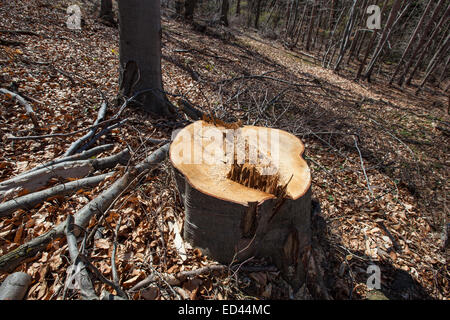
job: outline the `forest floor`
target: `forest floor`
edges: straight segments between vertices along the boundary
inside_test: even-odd
[[[375,74],[373,83],[353,81],[354,61],[339,74],[321,67],[320,63],[299,51],[289,51],[277,42],[263,39],[256,32],[208,28],[213,34],[195,31],[189,26],[162,15],[163,58],[162,63],[164,88],[174,105],[179,104],[176,95],[181,95],[202,110],[228,121],[240,119],[247,124],[276,127],[290,132],[302,139],[306,147],[305,157],[312,169],[312,196],[320,202],[321,212],[315,218],[316,263],[323,274],[326,288],[334,299],[367,299],[374,293],[366,287],[368,265],[378,265],[381,270],[381,292],[391,299],[448,299],[450,295],[448,252],[443,249],[443,229],[448,222],[449,131],[448,98],[440,89],[428,87],[416,96],[414,86],[402,88],[387,86],[385,73]],[[64,137],[10,141],[8,137],[72,132],[92,125],[102,101],[101,93],[109,99],[108,117],[118,112],[114,102],[118,89],[118,29],[97,22],[93,7],[82,5],[84,23],[80,31],[66,28],[66,7],[60,2],[35,0],[26,2],[10,1],[0,4],[0,30],[31,30],[36,34],[16,34],[0,32],[0,38],[16,44],[0,45],[0,87],[13,89],[30,99],[41,128],[36,130],[22,106],[5,95],[0,95],[0,182],[59,156],[83,133]],[[111,210],[90,252],[90,260],[107,279],[111,277],[111,254],[114,241],[118,243],[116,263],[122,288],[129,289],[152,273],[171,274],[215,263],[186,244],[186,256],[179,253],[179,236],[184,216],[167,161],[149,175],[137,188],[122,195]],[[295,295],[276,270],[234,273],[226,272],[195,277],[174,288],[163,282],[133,293],[134,299],[265,299],[317,298],[314,288],[309,287]],[[91,190],[81,190],[72,195],[52,198],[30,210],[19,210],[9,217],[0,219],[0,256],[37,237],[76,212],[111,184],[121,174],[119,169],[115,175]],[[27,260],[14,270],[30,273],[33,281],[26,299],[61,299],[69,261],[65,237],[51,241],[46,250]],[[147,137],[170,139],[172,128],[166,120],[153,118],[139,110],[125,109],[123,116],[129,122],[99,139],[98,144],[113,143],[117,146],[105,155],[113,154],[127,146],[138,153]],[[113,234],[120,215],[122,219],[116,241]],[[109,286],[97,280],[95,286],[98,291]],[[262,261],[249,261],[248,265],[259,265]],[[153,147],[145,145],[145,152],[150,153]],[[7,277],[0,273],[0,282]]]

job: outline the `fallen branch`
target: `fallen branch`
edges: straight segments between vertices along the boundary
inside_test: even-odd
[[[88,272],[84,263],[79,257],[79,253],[77,245],[77,239],[74,232],[74,220],[73,216],[69,214],[66,221],[65,231],[68,247],[69,252],[72,263],[71,271],[75,273],[70,277],[75,279],[75,286],[81,291],[81,295],[83,300],[97,300],[99,299],[95,292],[93,285]]]
[[[365,169],[363,160],[362,155],[357,143],[357,140],[354,135],[353,137],[355,144],[355,146],[358,152],[360,160],[361,167],[363,171],[367,184],[368,189],[370,192],[372,197],[374,197],[374,194],[370,185],[369,179],[368,177]]]
[[[123,125],[124,124],[129,120],[127,119],[125,119],[117,123],[107,127],[102,130],[96,135],[85,145],[81,148],[79,150],[80,152],[86,150],[102,136],[106,134],[108,132]]]
[[[24,297],[27,291],[32,279],[28,274],[21,272],[17,272],[10,275],[5,279],[0,287],[0,300],[22,300]]]
[[[60,178],[64,179],[71,178],[81,178],[96,170],[101,170],[109,168],[112,168],[119,163],[123,165],[127,164],[130,158],[130,152],[126,149],[118,153],[108,157],[98,159],[80,160],[65,162],[46,167],[17,176],[0,183],[0,196],[5,197],[7,194],[16,190],[26,190],[29,192],[33,192],[42,187],[46,186],[50,179],[55,178]]]
[[[96,128],[93,128],[86,134],[71,144],[71,145],[68,149],[64,154],[63,156],[66,157],[76,153],[79,148],[84,142],[88,140],[95,134]],[[97,118],[96,119],[93,125],[97,125],[104,120],[106,112],[107,107],[107,103],[103,102],[98,112]]]
[[[83,152],[84,153],[77,154],[67,157],[65,157],[53,160],[44,164],[37,166],[30,170],[20,174],[17,176],[21,176],[29,173],[30,172],[38,170],[38,169],[47,168],[53,165],[60,163],[78,160],[85,160],[97,155],[103,152],[111,150],[114,146],[114,144],[105,144],[107,145],[102,145]]]
[[[13,92],[3,88],[0,88],[0,92],[15,99],[25,108],[26,112],[26,113],[31,119],[35,128],[38,129],[39,125],[35,114],[32,107],[31,106],[25,99],[16,93]]]
[[[33,207],[49,198],[57,196],[61,196],[69,194],[83,188],[89,188],[95,186],[105,179],[111,176],[115,172],[109,173],[95,176],[82,179],[55,186],[54,187],[26,195],[15,199],[10,200],[0,204],[0,217],[4,217],[10,215],[18,209],[23,209],[27,210],[33,208]]]
[[[110,187],[86,205],[79,211],[75,215],[75,223],[80,227],[85,228],[94,214],[98,212],[101,213],[108,208],[113,201],[127,188],[134,178],[144,171],[161,162],[166,158],[169,148],[169,144],[166,144],[155,151],[142,162],[138,165],[127,172]],[[23,261],[29,257],[46,248],[47,244],[53,240],[64,236],[65,228],[65,223],[61,223],[45,233],[37,237],[0,257],[0,272],[13,270]]]
[[[22,42],[17,41],[13,41],[5,39],[0,38],[0,45],[9,46],[15,46],[24,45],[24,43]]]
[[[0,30],[0,33],[18,34],[28,35],[37,36],[41,36],[37,33],[32,31],[26,30],[6,30],[2,29],[4,30]]]
[[[134,292],[139,290],[143,288],[156,281],[161,276],[169,285],[174,286],[179,286],[190,277],[193,277],[209,273],[215,271],[223,272],[223,271],[228,269],[228,266],[222,265],[209,265],[211,266],[206,266],[195,270],[187,271],[180,272],[176,274],[159,274],[161,275],[152,274],[145,279],[141,281],[130,289],[129,288],[129,292]]]

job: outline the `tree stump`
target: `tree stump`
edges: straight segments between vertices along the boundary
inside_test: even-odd
[[[302,157],[304,145],[298,138],[282,130],[262,127],[228,124],[215,120],[204,119],[194,122],[177,132],[171,145],[169,153],[174,172],[175,180],[185,208],[184,239],[207,256],[225,264],[242,261],[251,257],[268,257],[281,270],[283,275],[296,289],[304,283],[306,261],[301,260],[310,245],[311,176],[309,167]]]

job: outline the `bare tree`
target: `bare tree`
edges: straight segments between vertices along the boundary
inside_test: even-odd
[[[425,44],[424,48],[418,58],[416,62],[412,71],[408,77],[406,81],[406,84],[410,84],[414,76],[414,75],[422,63],[423,59],[425,55],[428,51],[427,49],[430,47],[431,43],[436,37],[441,30],[441,28],[445,22],[447,22],[448,17],[450,14],[450,5],[449,5],[441,18],[438,23],[438,24],[431,35],[429,36],[427,41]]]
[[[431,4],[433,3],[433,0],[430,0],[419,21],[412,35],[411,36],[407,46],[403,52],[402,56],[399,61],[396,68],[389,81],[389,84],[392,84],[393,81],[403,63],[404,60],[407,54],[411,48],[413,44],[413,41],[416,37],[419,31],[421,30],[425,20],[425,18],[429,12],[431,8]]]
[[[316,13],[317,1],[318,0],[314,0],[314,2],[311,13],[309,29],[308,30],[306,42],[305,47],[306,51],[309,51],[310,47],[311,40],[313,27],[314,27],[314,21]]]
[[[392,6],[386,25],[383,30],[383,32],[375,50],[371,60],[368,65],[365,72],[364,76],[369,82],[374,67],[377,60],[382,50],[390,35],[396,19],[398,13],[401,8],[402,0],[396,0]]]
[[[422,49],[427,39],[430,35],[431,30],[442,7],[445,1],[446,0],[439,0],[439,1],[434,10],[418,41],[418,43],[406,65],[403,72],[397,82],[398,85],[402,85],[410,68],[414,62],[415,58],[420,50]]]

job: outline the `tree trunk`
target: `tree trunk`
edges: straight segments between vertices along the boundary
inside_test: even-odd
[[[426,71],[424,72],[426,73],[424,77],[419,86],[421,89],[435,69],[438,63],[443,52],[447,51],[448,50],[448,46],[450,35],[448,34],[446,38],[440,46],[433,57],[430,61]]]
[[[195,9],[197,2],[197,0],[185,0],[185,14],[184,12],[185,19],[186,21],[191,22],[193,21]]]
[[[354,19],[355,12],[355,8],[357,1],[358,0],[354,0],[352,6],[350,10],[349,16],[341,43],[340,52],[335,65],[334,70],[334,71],[338,71],[339,69],[340,64],[347,50],[348,46],[348,40],[354,24],[355,18]]]
[[[361,62],[357,72],[356,79],[360,78],[362,72],[368,58],[370,52],[378,34],[378,30],[376,29],[375,28],[367,46],[365,54],[362,61]],[[383,6],[380,11],[380,15],[382,16],[388,0],[385,0]]]
[[[236,16],[239,16],[240,15],[241,7],[241,0],[237,0],[236,11]]]
[[[415,59],[419,51],[420,51],[430,35],[430,33],[431,29],[434,24],[439,13],[445,1],[446,0],[440,0],[436,6],[432,14],[428,23],[425,27],[416,47],[407,63],[403,72],[397,82],[398,85],[402,85],[410,68],[414,62]]]
[[[298,138],[284,131],[262,127],[246,126],[232,130],[204,121],[197,121],[181,130],[176,136],[171,146],[169,153],[175,174],[175,180],[185,207],[184,238],[193,246],[201,249],[206,256],[225,264],[235,263],[253,257],[269,257],[293,286],[297,289],[305,280],[305,267],[301,260],[310,243],[311,178],[309,169],[302,157],[304,146]],[[214,141],[220,144],[212,148],[206,136],[215,136]],[[263,168],[276,169],[262,173]],[[279,146],[283,146],[279,151],[279,157],[275,157]]]
[[[182,17],[183,14],[184,0],[175,0],[175,9],[177,17]]]
[[[222,0],[221,15],[220,19],[222,23],[226,26],[229,26],[228,18],[229,4],[229,0]]]
[[[101,0],[101,5],[99,17],[104,20],[109,22],[114,23],[114,17],[112,9],[112,0]]]
[[[416,37],[418,33],[422,30],[422,26],[424,22],[426,16],[430,10],[431,9],[431,5],[433,2],[433,0],[430,0],[419,21],[412,35],[411,36],[407,46],[403,52],[402,56],[395,70],[390,79],[389,84],[392,84],[393,81],[399,71],[400,67],[401,67],[406,56],[413,44],[413,41]]]
[[[120,76],[119,80],[120,90],[120,95],[126,97],[130,97],[144,90],[151,90],[141,94],[136,100],[142,104],[145,111],[160,115],[165,115],[167,116],[171,114],[170,105],[163,91],[161,68],[161,35],[160,10],[160,0],[147,1],[145,0],[118,0],[120,24],[119,28],[120,44]]]
[[[311,14],[309,29],[308,30],[306,42],[305,46],[305,50],[309,52],[310,46],[312,35],[312,33],[314,26],[315,17],[317,4],[317,0],[315,0],[312,7]]]
[[[401,0],[396,0],[392,6],[386,25],[383,30],[383,32],[375,50],[371,60],[368,65],[364,77],[369,81],[375,65],[380,53],[388,39],[392,29],[398,13],[401,8]]]
[[[256,0],[256,11],[255,18],[255,22],[254,26],[256,30],[257,29],[259,28],[259,22],[261,10],[261,1],[263,0]]]
[[[417,71],[421,64],[426,53],[427,53],[429,46],[430,48],[431,43],[435,38],[439,32],[443,24],[447,22],[448,17],[450,13],[450,5],[449,5],[438,23],[438,24],[431,35],[432,36],[429,36],[424,48],[419,56],[413,69],[406,81],[406,83],[408,86],[411,82],[413,78],[416,71]]]

